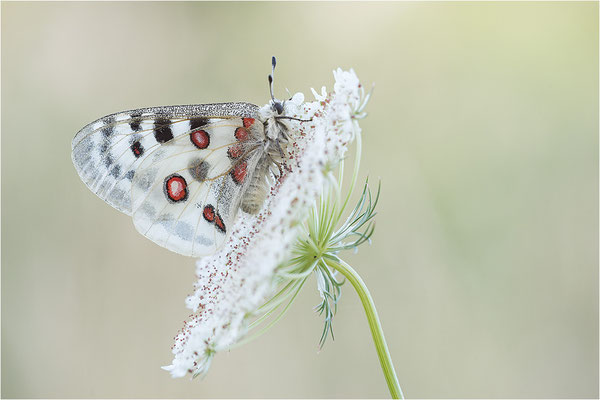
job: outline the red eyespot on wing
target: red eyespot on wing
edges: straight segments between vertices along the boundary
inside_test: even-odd
[[[144,153],[144,149],[139,140],[135,142],[130,146],[130,148],[137,159],[138,158]]]
[[[255,119],[253,118],[243,118],[243,123],[244,127],[249,128],[255,121]]]
[[[243,162],[238,163],[231,172],[232,179],[233,179],[235,183],[240,184],[243,182],[246,176],[247,172],[247,164],[245,161],[241,161]]]
[[[224,224],[219,214],[217,213],[215,217],[215,224],[220,231],[224,233],[226,232],[226,229]]]
[[[239,141],[243,141],[247,140],[249,136],[249,130],[243,127],[238,127],[240,128],[237,128],[234,135],[237,140]]]
[[[227,152],[229,157],[233,159],[237,159],[238,158],[242,155],[243,151],[242,146],[239,144],[234,144],[233,146],[229,147]]]
[[[191,132],[190,135],[191,142],[198,148],[201,149],[205,149],[209,146],[210,142],[210,137],[208,133],[204,130],[196,130],[198,131]]]
[[[185,201],[188,195],[187,184],[185,180],[181,175],[174,174],[167,177],[164,182],[164,190],[165,194],[170,201],[174,202]]]
[[[208,204],[208,205],[204,207],[203,212],[203,216],[205,219],[207,221],[211,223],[214,222],[215,218],[215,215],[214,208],[212,205]]]
[[[214,222],[217,227],[221,232],[225,233],[226,229],[221,217],[218,213],[215,212],[214,207],[210,204],[209,204],[204,207],[203,212],[203,216],[206,221],[210,223]]]

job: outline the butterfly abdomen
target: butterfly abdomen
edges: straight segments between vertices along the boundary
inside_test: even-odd
[[[285,138],[278,133],[275,140],[271,139],[268,132],[265,132],[265,138],[263,143],[262,154],[256,165],[254,174],[252,176],[242,200],[240,207],[243,211],[252,214],[258,213],[262,207],[265,200],[273,183],[273,177],[281,175],[281,168],[285,165],[286,161],[284,157],[286,153],[287,142]]]
[[[242,199],[240,206],[245,213],[256,214],[260,211],[269,191],[269,184],[268,180],[270,168],[270,161],[266,153],[265,153],[258,162],[254,173],[248,183],[248,187]]]

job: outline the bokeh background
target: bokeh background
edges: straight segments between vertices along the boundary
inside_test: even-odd
[[[401,385],[409,398],[502,397],[569,398],[598,397],[598,3],[582,3],[76,3],[3,3],[2,15],[2,396],[107,398],[386,397],[388,393],[359,300],[347,285],[334,324],[336,340],[317,351],[322,321],[311,309],[320,300],[313,280],[277,327],[252,343],[217,356],[205,380],[173,379],[159,367],[170,363],[172,339],[189,313],[183,303],[194,282],[194,261],[168,252],[136,233],[131,220],[96,198],[80,181],[70,160],[70,142],[75,133],[87,123],[109,113],[145,106],[230,101],[267,102],[271,55],[277,55],[276,92],[280,95],[333,85],[332,69],[353,67],[366,87],[377,84],[363,125],[364,147],[361,177],[382,180],[383,189],[373,244],[345,257],[361,274],[374,295]]]

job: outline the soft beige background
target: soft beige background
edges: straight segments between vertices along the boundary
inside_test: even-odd
[[[193,261],[159,248],[136,232],[130,219],[100,201],[79,180],[70,161],[70,140],[83,125],[105,114],[143,106],[241,100],[264,104],[268,99],[267,78],[271,55],[278,56],[277,95],[333,84],[331,69],[353,67],[366,86],[377,84],[365,121],[362,176],[381,177],[383,189],[373,244],[345,257],[361,273],[374,295],[402,386],[409,397],[598,397],[598,5],[594,3],[225,3],[2,3],[2,397],[386,397],[388,393],[356,294],[347,286],[334,324],[336,339],[317,352],[321,321],[310,309],[320,300],[312,281],[282,322],[256,342],[217,356],[205,380],[173,379],[159,367],[170,363],[172,339],[188,314],[183,302],[194,282]]]

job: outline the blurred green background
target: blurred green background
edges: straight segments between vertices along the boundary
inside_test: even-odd
[[[310,87],[332,86],[334,67],[353,68],[366,86],[377,85],[362,126],[365,138],[361,177],[381,178],[383,189],[373,244],[344,257],[359,271],[373,293],[404,393],[412,398],[499,397],[573,398],[598,396],[598,3],[111,3],[2,3],[2,397],[142,397],[147,398],[230,397],[384,397],[389,396],[359,300],[347,284],[334,325],[336,339],[317,351],[322,321],[311,309],[320,300],[313,280],[281,323],[253,343],[217,356],[205,380],[173,379],[159,367],[170,363],[172,339],[189,313],[183,303],[194,282],[194,262],[156,246],[136,232],[131,220],[96,198],[79,179],[70,160],[70,140],[83,125],[109,113],[146,106],[231,101],[267,102],[271,55],[277,55],[276,95],[302,91],[311,99]]]

